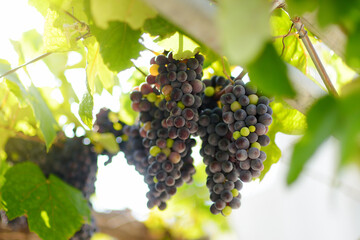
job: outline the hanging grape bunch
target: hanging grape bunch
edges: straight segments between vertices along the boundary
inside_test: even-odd
[[[239,208],[243,183],[259,177],[264,167],[263,163],[266,159],[266,153],[260,149],[269,144],[270,139],[266,134],[272,121],[272,111],[269,105],[270,100],[259,92],[255,86],[238,79],[227,79],[221,76],[214,76],[209,79],[202,80],[202,66],[204,59],[202,55],[198,54],[189,59],[175,60],[171,52],[166,52],[150,59],[150,73],[146,78],[146,82],[135,88],[130,94],[133,110],[139,113],[138,120],[133,126],[123,125],[122,130],[116,132],[110,124],[107,128],[117,136],[123,134],[119,145],[130,165],[134,165],[136,170],[142,175],[149,188],[147,195],[149,208],[156,206],[161,210],[166,209],[166,201],[177,192],[177,188],[186,183],[192,183],[192,176],[195,172],[191,148],[197,143],[190,136],[199,136],[202,141],[200,153],[206,166],[207,180],[206,184],[209,190],[212,203],[210,210],[213,214],[229,215],[233,209]]]
[[[248,182],[255,178],[259,177],[264,167],[263,162],[266,158],[265,152],[261,151],[261,147],[267,146],[270,142],[269,138],[266,134],[272,121],[272,111],[269,105],[270,101],[268,98],[258,93],[256,88],[249,83],[245,84],[242,80],[231,81],[219,76],[214,76],[210,79],[202,80],[206,85],[203,98],[206,103],[200,115],[199,123],[201,127],[199,129],[198,134],[202,139],[203,143],[201,153],[204,158],[204,163],[207,165],[206,172],[208,176],[207,183],[210,193],[210,199],[214,202],[210,209],[212,213],[217,214],[221,212],[224,215],[229,215],[232,210],[240,207],[240,193],[238,192],[242,187],[242,182]],[[221,104],[221,109],[218,108],[219,104],[218,99]]]

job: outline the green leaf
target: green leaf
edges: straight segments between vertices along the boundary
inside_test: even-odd
[[[92,143],[98,144],[100,145],[111,154],[117,154],[120,150],[119,145],[116,141],[114,134],[110,133],[102,133],[89,132],[89,137]]]
[[[326,0],[328,1],[320,0],[304,0],[300,1],[296,0],[287,0],[286,2],[288,6],[288,10],[292,16],[297,15],[302,15],[306,12],[311,12],[317,9],[318,21],[321,26],[325,26],[330,24],[341,23],[348,23],[350,19],[354,17],[357,18],[360,5],[360,1],[356,0],[348,0],[345,5],[343,2],[336,0]]]
[[[77,38],[88,33],[88,28],[86,24],[88,20],[85,12],[84,11],[84,0],[51,0],[45,1],[29,0],[29,4],[34,6],[45,16],[44,43],[44,51],[49,52],[63,52],[78,49]],[[71,17],[69,14],[73,15],[75,17]],[[76,21],[77,18],[81,22]],[[69,13],[68,15],[65,11]]]
[[[100,80],[103,87],[110,92],[111,92],[114,85],[117,80],[116,73],[112,72],[108,68],[104,63],[100,53],[100,47],[98,43],[95,38],[89,38],[84,41],[85,45],[87,49],[87,57],[86,55],[87,61],[86,72],[89,86],[91,90],[91,94],[94,94],[96,79]]]
[[[276,50],[280,56],[283,51],[282,59],[286,62],[291,64],[300,70],[304,73],[306,73],[307,63],[307,54],[304,54],[304,52],[301,41],[296,35],[291,35],[284,38],[284,46],[282,42],[283,38],[276,38],[273,43]],[[275,9],[270,19],[271,24],[272,28],[272,36],[282,36],[287,34],[291,27],[292,21],[291,23],[290,18],[284,10],[280,9]],[[291,32],[293,33],[297,30],[294,27]]]
[[[29,92],[28,98],[30,102],[34,112],[36,118],[40,123],[40,128],[45,140],[46,146],[48,150],[55,139],[57,130],[58,130],[58,126],[56,120],[55,120],[51,111],[47,105],[45,101],[38,90],[34,85],[31,85],[28,90]]]
[[[143,29],[144,27],[144,31],[148,32],[150,35],[154,36],[158,36],[162,39],[167,38],[174,34],[177,30],[177,28],[168,21],[162,17],[158,15],[156,18],[147,19],[144,24]]]
[[[141,31],[137,30],[132,30],[126,23],[118,22],[110,22],[107,29],[103,30],[95,26],[91,27],[92,34],[95,35],[100,45],[100,52],[102,56],[104,62],[110,70],[117,72],[121,71],[130,67],[133,65],[130,59],[135,59],[139,56],[139,52],[145,48],[140,44],[138,40],[141,35]]]
[[[359,44],[360,40],[360,21],[359,21],[356,27],[356,30],[353,32],[349,34],[348,41],[346,47],[346,51],[345,56],[346,60],[349,65],[349,66],[355,68],[359,73],[360,69],[360,48]]]
[[[146,19],[153,18],[157,15],[156,11],[144,2],[140,0],[90,0],[90,4],[91,12],[93,19],[96,25],[100,28],[105,29],[109,27],[110,22],[115,21],[119,21],[127,23],[132,29],[138,29],[142,27]]]
[[[280,132],[287,134],[303,134],[306,129],[307,129],[306,116],[297,110],[293,108],[286,103],[282,101],[276,101],[271,103],[271,107],[273,111],[273,122],[270,126],[270,131],[274,130]]]
[[[271,43],[268,43],[263,51],[257,59],[246,67],[248,71],[251,81],[261,89],[265,94],[270,96],[274,95],[277,96],[290,97],[294,97],[295,93],[289,81],[287,74],[287,69],[285,63],[280,59]]]
[[[265,42],[270,39],[269,14],[269,8],[270,10],[269,2],[265,0],[254,0],[250,1],[244,0],[223,0],[218,2],[219,8],[219,12],[217,20],[219,24],[218,28],[224,53],[232,64],[243,65],[253,60],[260,52]]]
[[[7,81],[6,82],[8,87],[13,94],[18,98],[20,102],[28,102],[31,106],[33,110],[34,114],[36,118],[40,124],[40,128],[44,138],[48,150],[56,136],[56,131],[58,130],[58,126],[56,120],[55,120],[51,111],[47,105],[44,99],[36,87],[32,85],[26,90],[22,83],[20,81],[15,73],[6,76]],[[0,71],[6,71],[10,70],[10,65],[4,60],[0,60]]]
[[[261,173],[260,180],[262,180],[270,169],[273,164],[278,162],[281,156],[281,151],[277,145],[275,141],[276,133],[281,132],[287,134],[301,134],[305,131],[307,127],[306,118],[302,113],[295,109],[291,107],[283,101],[275,101],[270,104],[273,111],[273,121],[269,128],[268,136],[270,137],[270,144],[267,146],[260,149],[267,154],[267,158],[264,164],[264,169]]]
[[[173,58],[178,60],[191,58],[192,57],[197,53],[200,51],[200,45],[188,37],[182,34],[183,33],[176,32],[174,35],[166,39],[162,40],[158,42],[158,45],[164,48],[164,50],[171,51],[173,52]]]
[[[291,160],[290,167],[287,178],[287,183],[292,184],[298,177],[302,170],[304,166],[320,145],[333,133],[337,123],[338,123],[338,118],[337,113],[338,113],[336,100],[332,97],[328,95],[321,99],[317,101],[314,105],[309,111],[307,120],[308,124],[308,128],[303,137],[295,144],[294,149]]]
[[[47,180],[37,165],[28,162],[15,165],[6,172],[5,177],[6,181],[1,190],[4,204],[7,209],[7,215],[11,220],[20,216],[26,214],[28,218],[29,230],[35,232],[44,240],[61,240],[68,239],[86,222],[90,220],[90,211],[87,202],[83,197],[81,192],[74,188],[66,184],[54,175],[51,175]]]
[[[267,154],[267,158],[264,162],[264,168],[261,174],[259,178],[261,182],[263,179],[270,169],[272,165],[278,162],[281,156],[281,151],[277,145],[275,141],[275,136],[276,132],[273,132],[268,134],[269,138],[270,136],[270,143],[268,146],[264,147],[261,148],[261,150],[265,152]]]
[[[93,100],[93,96],[88,92],[86,93],[85,93],[79,107],[79,114],[81,119],[85,125],[92,129],[93,114],[92,113],[94,104]]]

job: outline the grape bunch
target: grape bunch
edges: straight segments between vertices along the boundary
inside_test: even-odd
[[[202,140],[201,154],[206,165],[206,172],[208,176],[206,184],[210,192],[210,198],[213,203],[209,210],[214,214],[222,213],[225,216],[230,214],[233,209],[239,208],[241,204],[239,191],[242,187],[244,182],[248,182],[255,178],[259,177],[264,167],[263,163],[266,159],[265,151],[261,151],[261,147],[267,146],[270,142],[270,138],[266,135],[268,128],[272,121],[272,110],[269,105],[270,100],[257,91],[257,88],[250,83],[245,84],[242,80],[228,80],[220,76],[214,76],[210,79],[203,80],[206,86],[204,93],[202,97],[203,101],[202,109],[199,119],[199,128],[197,134]]]
[[[267,146],[270,142],[270,138],[266,135],[269,126],[272,122],[272,111],[269,105],[270,101],[267,97],[258,95],[257,88],[250,83],[244,84],[243,80],[238,80],[232,85],[230,85],[225,88],[225,93],[221,96],[220,100],[223,106],[222,109],[222,119],[228,126],[229,131],[232,133],[232,141],[229,147],[230,156],[235,157],[237,161],[240,177],[243,182],[248,182],[255,178],[259,177],[264,168],[263,161],[267,160],[265,152],[261,151],[261,147]]]
[[[196,172],[192,164],[191,148],[187,147],[195,145],[189,143],[194,140],[189,138],[189,134],[186,139],[182,139],[177,135],[178,130],[172,131],[174,128],[167,127],[167,119],[171,113],[166,108],[166,101],[155,86],[153,87],[148,83],[143,83],[136,89],[131,92],[130,97],[132,101],[132,108],[139,113],[139,120],[142,126],[139,130],[139,134],[143,139],[142,143],[145,148],[149,149],[149,155],[147,159],[148,166],[144,175],[144,180],[148,185],[149,191],[146,195],[148,199],[148,207],[152,208],[157,205],[160,210],[166,209],[166,201],[177,192],[177,187],[181,186],[184,182],[188,182],[192,180],[192,175]]]
[[[206,168],[207,179],[206,186],[208,187],[210,194],[210,199],[213,203],[210,208],[210,211],[214,214],[221,213],[226,216],[230,214],[232,210],[240,207],[240,201],[241,195],[239,191],[242,187],[242,183],[239,179],[239,175],[235,159],[231,157],[228,151],[232,135],[228,128],[227,124],[222,119],[222,110],[217,107],[212,109],[208,108],[201,112],[199,120],[199,135],[202,141],[202,147],[200,152],[203,157],[203,161],[207,167]]]
[[[166,120],[166,124],[172,136],[176,136],[183,140],[189,139],[190,135],[196,133],[198,126],[197,122],[199,115],[198,110],[202,104],[201,94],[204,92],[205,86],[201,80],[202,76],[202,66],[204,59],[203,55],[197,54],[193,58],[185,59],[181,61],[173,59],[171,51],[167,56],[160,54],[151,60],[150,75],[147,76],[147,83],[155,83],[159,88],[166,102],[166,110],[170,113]]]

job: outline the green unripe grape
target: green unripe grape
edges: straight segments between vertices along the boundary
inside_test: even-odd
[[[250,104],[257,104],[259,99],[257,95],[253,94],[249,95],[248,97],[250,101]]]
[[[155,156],[161,152],[161,149],[157,146],[152,146],[149,151],[150,155],[155,157]]]
[[[235,197],[239,195],[239,191],[235,188],[231,190],[233,197]]]
[[[147,100],[150,102],[155,102],[157,99],[157,95],[153,92],[149,93],[147,96]]]
[[[240,132],[242,137],[243,135],[245,137],[249,135],[250,133],[249,128],[245,127],[244,127],[242,128],[241,128]]]
[[[214,95],[215,91],[215,89],[211,86],[207,87],[206,87],[204,91],[205,96],[210,97]]]
[[[185,107],[185,106],[180,100],[177,104],[178,107],[182,109],[186,108]]]
[[[229,216],[231,214],[232,210],[233,209],[229,206],[227,206],[222,210],[222,214],[225,216]]]
[[[169,139],[168,137],[167,142],[166,144],[167,148],[171,148],[173,146],[174,140],[170,138]]]
[[[171,151],[169,148],[165,148],[161,150],[163,151],[162,152],[168,157],[170,155]]]
[[[261,150],[261,145],[257,142],[255,142],[251,144],[251,147],[257,148],[257,149]]]
[[[153,178],[154,183],[157,183],[158,181],[158,180],[155,175]]]
[[[239,131],[235,131],[233,134],[233,137],[235,140],[239,138],[240,136],[241,138],[241,135]]]
[[[248,127],[250,132],[255,132],[256,131],[256,127],[254,126],[250,126]]]
[[[236,101],[234,102],[230,105],[231,110],[234,112],[235,112],[240,109],[241,109],[242,106],[241,105],[239,102]]]

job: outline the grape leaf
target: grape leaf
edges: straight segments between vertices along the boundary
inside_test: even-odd
[[[45,140],[46,146],[48,150],[55,139],[57,130],[58,130],[58,126],[56,120],[55,120],[51,111],[44,100],[39,91],[34,85],[31,85],[28,90],[28,98],[30,102],[34,112],[36,118],[40,123],[40,128]]]
[[[135,59],[139,56],[139,52],[145,48],[140,44],[138,40],[141,35],[141,30],[132,30],[128,24],[120,22],[110,22],[108,28],[104,30],[99,28],[94,25],[91,26],[91,30],[93,35],[95,35],[100,45],[100,52],[104,62],[108,68],[112,71],[118,72],[128,68],[133,65],[131,61],[132,58]]]
[[[84,41],[87,51],[87,57],[86,55],[87,61],[86,72],[89,85],[92,94],[94,93],[95,83],[96,83],[96,79],[100,80],[102,87],[103,87],[110,92],[112,91],[112,88],[117,80],[116,73],[112,72],[108,68],[104,63],[102,57],[100,53],[100,47],[98,43],[95,38],[89,38]]]
[[[177,30],[177,28],[168,21],[162,17],[158,15],[156,18],[147,19],[143,25],[144,31],[148,32],[150,35],[154,36],[158,36],[162,39],[169,37],[174,34]]]
[[[314,153],[319,146],[332,134],[334,129],[338,123],[337,111],[338,105],[335,99],[331,96],[327,95],[316,102],[309,111],[307,116],[308,128],[305,133],[303,137],[295,144],[294,149],[291,160],[290,167],[287,178],[287,183],[292,184],[298,177],[303,168],[306,163]]]
[[[295,109],[291,107],[283,101],[275,101],[270,104],[273,111],[273,121],[269,128],[268,136],[269,136],[271,141],[269,145],[260,149],[267,154],[267,158],[264,164],[264,169],[261,173],[260,180],[262,180],[270,169],[273,164],[278,162],[281,156],[281,151],[278,147],[275,141],[276,133],[281,132],[287,134],[302,134],[307,127],[306,121],[306,117],[302,113]]]
[[[87,33],[88,29],[85,23],[88,21],[87,16],[83,10],[84,6],[84,0],[51,0],[45,1],[33,0],[29,0],[29,4],[33,5],[45,17],[44,42],[44,51],[49,52],[61,52],[74,50],[79,48],[77,41],[78,37]],[[82,21],[80,23],[76,20]]]
[[[92,115],[94,103],[93,100],[93,96],[88,92],[83,95],[83,98],[79,106],[79,114],[81,119],[85,125],[92,129],[93,113]]]
[[[295,93],[289,81],[287,74],[287,69],[285,64],[280,58],[277,54],[272,44],[268,43],[263,51],[254,62],[250,63],[247,67],[251,81],[261,89],[265,94],[270,96],[274,95],[279,96],[294,97]]]
[[[119,21],[127,23],[134,30],[138,29],[142,27],[146,19],[153,18],[157,15],[156,11],[144,2],[140,0],[90,0],[90,5],[92,17],[96,25],[100,28],[105,29],[109,27],[109,23],[113,21]]]
[[[166,39],[164,39],[158,42],[158,45],[164,48],[165,50],[174,52],[173,53],[173,58],[178,60],[190,58],[200,51],[200,45],[188,37],[180,33],[176,32],[174,35]]]
[[[284,46],[282,42],[283,38],[276,38],[273,43],[276,50],[279,55],[283,52],[282,59],[287,62],[296,67],[304,73],[306,73],[307,61],[308,56],[304,53],[301,41],[298,37],[299,36],[291,35],[284,38]],[[288,15],[284,10],[280,9],[274,10],[270,20],[272,28],[272,36],[282,36],[287,34],[290,29],[292,24]],[[294,27],[291,32],[295,32],[296,30]]]
[[[250,1],[244,0],[224,0],[218,2],[219,8],[219,13],[217,17],[218,27],[223,49],[225,54],[231,63],[244,66],[248,62],[253,60],[260,52],[265,42],[270,39],[269,14],[270,7],[267,0],[254,0]]]
[[[360,40],[360,21],[359,21],[356,27],[356,30],[353,32],[349,34],[348,41],[346,47],[346,51],[345,56],[346,60],[349,65],[349,66],[355,68],[359,73],[360,69],[360,48],[359,44]]]
[[[260,177],[259,178],[261,182],[270,169],[272,165],[278,162],[281,156],[281,151],[277,145],[275,141],[275,136],[276,132],[269,132],[268,135],[270,139],[270,143],[268,146],[264,147],[261,148],[261,150],[265,152],[267,154],[267,158],[265,162],[264,160],[264,168],[261,173]]]
[[[6,180],[1,190],[4,204],[7,210],[7,215],[9,219],[13,219],[22,215],[27,215],[30,231],[36,232],[43,240],[58,240],[69,239],[84,223],[89,221],[90,217],[90,211],[87,202],[83,197],[80,191],[66,184],[54,175],[50,175],[49,179],[46,179],[38,166],[29,162],[16,165],[8,170],[5,175]]]
[[[31,105],[33,111],[36,118],[40,124],[40,128],[44,138],[48,150],[56,136],[56,132],[58,129],[57,123],[53,116],[53,115],[40,93],[34,85],[31,85],[27,91],[20,81],[15,73],[13,73],[6,76],[7,82],[6,80],[7,85],[10,90],[19,100],[19,101],[24,103],[27,102]],[[0,60],[0,72],[7,71],[11,69],[10,65],[4,60]]]
[[[360,4],[359,0],[348,0],[345,5],[343,2],[335,0],[324,1],[320,0],[305,0],[301,1],[293,0],[287,0],[288,9],[291,15],[301,15],[307,12],[311,12],[317,9],[318,16],[318,21],[321,26],[325,26],[331,24],[348,22],[353,16],[358,16],[358,11]]]

